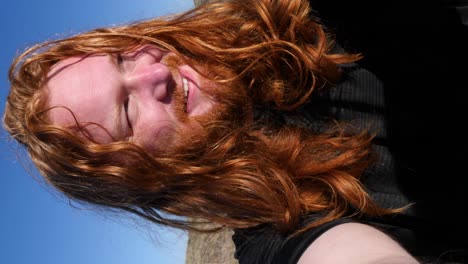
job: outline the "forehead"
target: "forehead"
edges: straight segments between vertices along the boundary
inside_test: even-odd
[[[90,69],[95,68],[100,68],[106,64],[108,56],[101,54],[86,54],[88,55],[77,56],[64,59],[59,61],[53,65],[47,75],[47,83],[52,83],[75,76],[78,76],[77,73],[81,75],[91,73]]]
[[[47,95],[47,99],[49,107],[61,106],[69,108],[74,112],[81,107],[82,102],[91,99],[93,93],[99,92],[99,89],[95,89],[102,81],[99,79],[103,79],[102,75],[105,71],[106,65],[101,56],[82,56],[80,57],[73,57],[60,61],[52,67],[47,77],[48,80],[45,87]],[[51,114],[52,121],[56,119],[54,114],[58,111],[53,111]],[[59,120],[55,120],[59,123],[64,123]]]
[[[53,124],[69,126],[68,125],[76,125],[75,117],[79,123],[87,122],[100,124],[106,127],[110,125],[109,115],[104,115],[101,113],[113,113],[111,102],[112,89],[115,88],[115,71],[111,57],[103,55],[90,55],[70,58],[60,61],[52,67],[48,75],[48,80],[44,88],[47,100],[47,105],[52,108],[49,112],[49,116]]]

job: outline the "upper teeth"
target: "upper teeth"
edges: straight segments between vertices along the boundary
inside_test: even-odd
[[[182,77],[183,87],[184,93],[184,97],[187,97],[188,95],[188,83],[187,79],[183,78]]]

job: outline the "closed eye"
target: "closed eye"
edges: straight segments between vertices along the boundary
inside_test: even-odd
[[[129,129],[131,130],[133,129],[132,127],[128,113],[129,100],[128,96],[123,103],[125,114],[125,115]]]
[[[120,54],[116,54],[114,57],[114,61],[117,68],[120,72],[124,72],[125,60],[124,56],[123,56]]]
[[[118,66],[119,65],[121,65],[122,64],[124,60],[123,61],[123,56],[121,54],[117,54],[116,58]]]

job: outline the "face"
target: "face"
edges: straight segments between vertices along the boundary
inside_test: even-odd
[[[156,148],[166,145],[175,140],[175,136],[186,131],[197,130],[201,125],[199,119],[212,110],[215,100],[207,94],[206,90],[214,85],[205,79],[190,66],[181,64],[174,54],[160,49],[155,46],[147,45],[133,52],[116,56],[100,54],[81,57],[74,57],[61,61],[54,66],[48,76],[46,87],[51,120],[55,124],[66,126],[75,126],[75,117],[79,124],[85,127],[88,134],[95,140],[101,143],[107,143],[119,140],[129,140],[147,148]]]

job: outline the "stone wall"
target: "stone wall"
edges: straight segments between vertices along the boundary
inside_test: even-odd
[[[209,233],[189,232],[186,256],[186,264],[238,264],[238,261],[234,257],[235,248],[232,239],[233,230],[226,229],[215,233]]]
[[[232,239],[233,230],[226,229],[215,233],[207,233],[189,232],[186,256],[186,264],[238,264],[238,261],[234,257],[235,248]],[[194,0],[195,7],[209,0]]]

